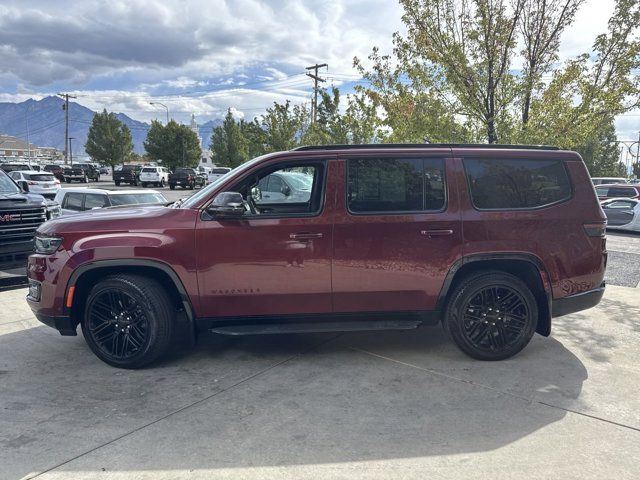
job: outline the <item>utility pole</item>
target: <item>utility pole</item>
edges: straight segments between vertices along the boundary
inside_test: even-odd
[[[317,116],[317,108],[318,86],[318,82],[325,82],[326,80],[318,76],[318,70],[323,67],[328,67],[328,64],[324,63],[325,64],[317,64],[306,68],[306,70],[314,70],[314,74],[310,73],[306,73],[306,75],[314,80],[314,97],[312,107],[312,123],[316,124]]]
[[[68,129],[69,115],[69,97],[74,99],[78,97],[71,95],[67,93],[58,93],[58,97],[59,96],[65,99],[65,102],[62,107],[65,112],[65,139],[64,152],[65,164],[69,163],[68,162],[68,155],[69,149],[68,151],[69,133]]]
[[[68,141],[70,157],[70,165],[73,166],[72,148],[72,143],[71,141],[76,137],[68,137]]]

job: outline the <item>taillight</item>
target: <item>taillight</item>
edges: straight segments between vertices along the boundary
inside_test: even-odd
[[[605,237],[606,231],[606,221],[602,221],[598,222],[589,222],[582,224],[586,234],[590,237]]]
[[[34,181],[28,181],[28,183],[27,181],[28,185],[38,185],[38,183]]]

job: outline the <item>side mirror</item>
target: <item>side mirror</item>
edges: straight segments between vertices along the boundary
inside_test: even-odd
[[[29,191],[29,187],[27,182],[25,181],[21,181],[20,184],[21,189],[25,192],[28,193]]]
[[[236,192],[220,192],[213,200],[207,210],[212,216],[216,217],[237,218],[243,216],[245,212],[244,200],[241,194]]]

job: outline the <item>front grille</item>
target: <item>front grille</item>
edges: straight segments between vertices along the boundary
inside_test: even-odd
[[[31,208],[27,209],[10,209],[0,207],[0,246],[4,246],[19,243],[29,242],[33,240],[35,232],[40,225],[47,220],[46,211],[44,207]]]

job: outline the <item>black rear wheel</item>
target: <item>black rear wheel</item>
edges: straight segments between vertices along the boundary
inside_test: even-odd
[[[474,358],[482,360],[500,360],[508,358],[519,352],[528,344],[536,329],[538,314],[537,303],[529,287],[519,278],[503,272],[479,272],[468,277],[458,284],[449,300],[443,321],[445,329],[462,351]]]
[[[82,326],[83,335],[92,351],[102,360],[110,365],[122,368],[139,368],[152,362],[165,353],[169,346],[173,327],[174,309],[164,288],[154,280],[144,276],[124,274],[108,276],[93,287],[87,298]]]

